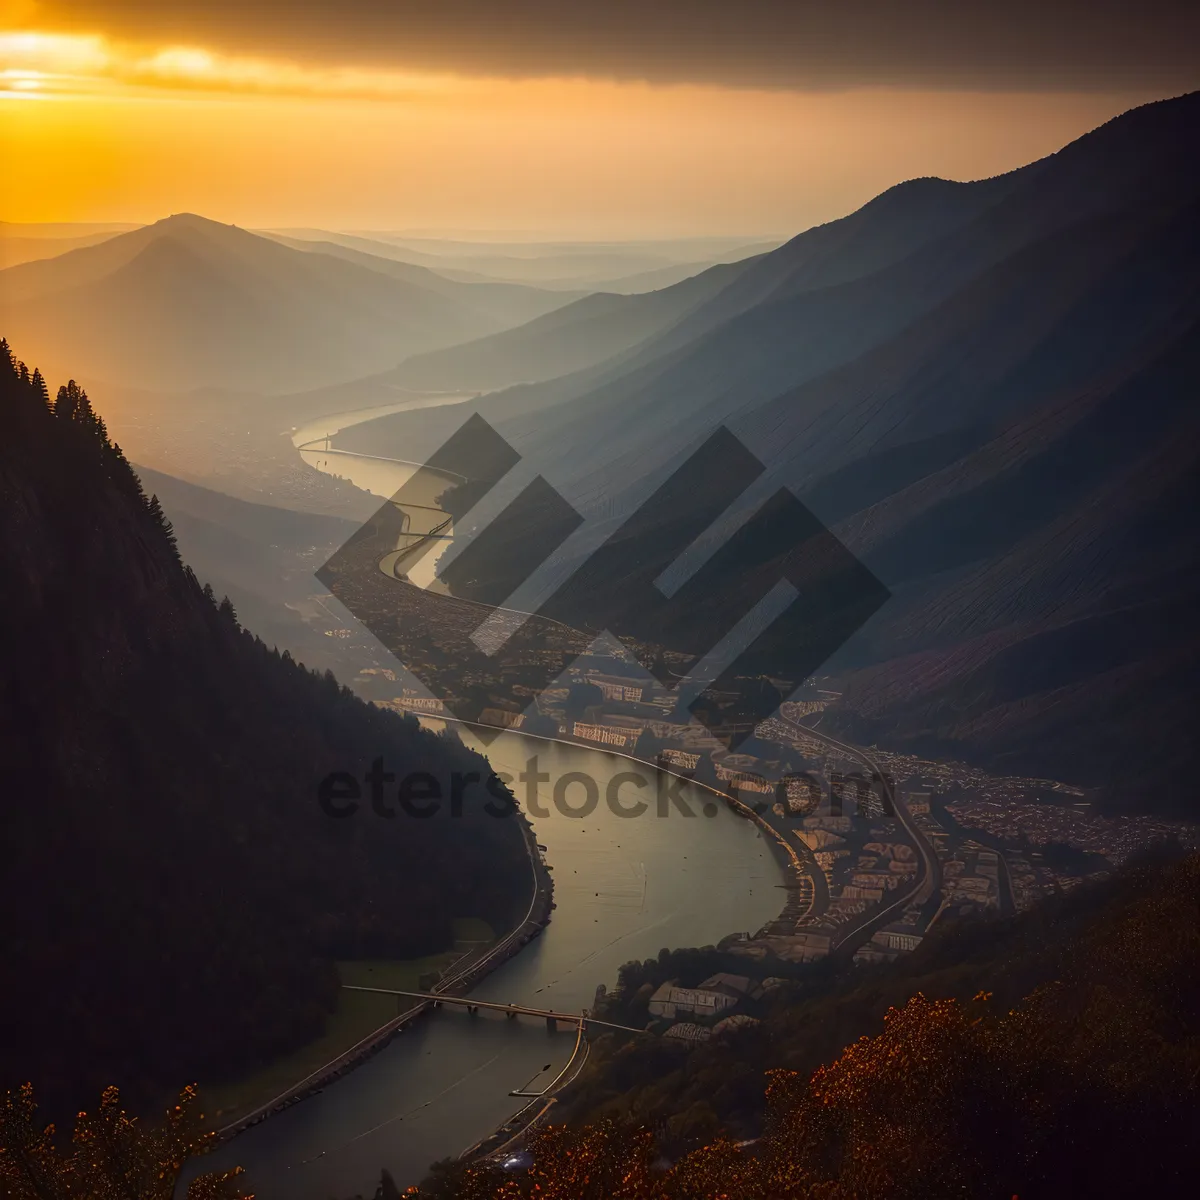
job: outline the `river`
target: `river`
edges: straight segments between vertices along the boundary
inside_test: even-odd
[[[652,781],[640,794],[651,806],[640,818],[618,818],[603,802],[587,817],[564,816],[552,805],[553,783],[568,772],[584,772],[596,781],[602,798],[613,775],[636,770],[649,780],[653,772],[619,755],[507,733],[482,747],[496,771],[518,776],[532,757],[551,781],[535,785],[537,803],[548,816],[526,805],[554,876],[556,909],[545,932],[478,985],[471,995],[573,1012],[592,1004],[597,984],[613,985],[622,962],[656,955],[661,947],[706,946],[733,932],[756,930],[784,907],[783,872],[757,826],[710,802],[712,795],[683,787],[681,793],[691,817],[672,806],[666,816],[658,815]],[[205,1168],[236,1163],[247,1167],[249,1186],[264,1200],[346,1200],[357,1193],[371,1196],[385,1166],[401,1187],[420,1180],[431,1161],[457,1154],[493,1130],[526,1103],[507,1094],[532,1080],[551,1080],[571,1054],[575,1032],[565,1027],[552,1034],[541,1021],[445,1008],[415,1022],[380,1053],[320,1093],[246,1131],[204,1163]],[[402,465],[388,478],[375,458],[341,454],[329,469],[386,496],[408,471]],[[638,798],[636,784],[627,780],[620,795],[626,804]],[[333,430],[309,426],[300,444]],[[527,789],[518,781],[513,789],[524,804]],[[567,795],[569,805],[583,798],[578,789]]]

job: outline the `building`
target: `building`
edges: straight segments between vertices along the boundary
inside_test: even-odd
[[[658,988],[649,1000],[649,1009],[652,1015],[672,1017],[685,1013],[701,1016],[711,1016],[734,1006],[738,1002],[735,997],[719,991],[711,991],[695,988],[682,988],[667,982]]]
[[[849,880],[850,884],[859,888],[887,890],[895,886],[896,882],[895,876],[890,872],[879,872],[864,871],[853,873]]]
[[[661,759],[669,765],[693,772],[698,766],[700,759],[699,754],[669,748],[665,748],[660,753]]]
[[[797,930],[796,933],[781,940],[779,951],[780,956],[788,960],[801,962],[812,961],[825,957],[831,952],[833,940],[830,934]]]
[[[397,697],[394,703],[399,706],[410,711],[439,713],[445,711],[443,702],[440,698],[411,696]]]
[[[910,814],[917,815],[930,814],[930,792],[911,792],[905,798],[905,804]]]
[[[888,950],[910,952],[918,947],[922,940],[922,935],[915,932],[888,928],[875,933],[871,940],[878,945]]]
[[[731,996],[735,999],[751,995],[756,988],[749,977],[720,972],[711,976],[699,984],[699,990],[721,992]]]
[[[673,1025],[665,1031],[663,1037],[688,1042],[703,1042],[709,1039],[712,1031],[705,1027],[692,1023],[680,1022]]]
[[[637,731],[575,721],[572,727],[572,733],[574,737],[599,743],[605,745],[610,745],[622,747],[637,742]]]
[[[591,675],[587,681],[598,687],[606,700],[626,702],[640,702],[643,692],[643,686],[619,677],[600,675]]]
[[[828,816],[811,816],[802,819],[802,827],[807,830],[826,830],[830,832],[841,834],[850,833],[852,826],[851,817],[842,815],[836,816],[830,815]]]
[[[493,708],[485,708],[481,711],[479,719],[482,724],[513,730],[520,729],[524,722],[526,716],[522,713],[515,713],[508,710]]]
[[[861,899],[876,902],[881,901],[883,897],[883,891],[879,888],[859,886],[852,884],[844,887],[842,893],[846,898]]]
[[[756,774],[729,767],[718,765],[715,771],[717,778],[723,782],[735,784],[737,790],[753,791],[762,794],[774,794],[775,786]]]

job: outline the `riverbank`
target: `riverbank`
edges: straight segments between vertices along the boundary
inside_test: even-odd
[[[549,921],[553,906],[553,883],[529,823],[522,818],[522,832],[531,866],[532,892],[529,907],[521,921],[494,945],[467,951],[449,964],[448,970],[430,990],[447,995],[461,995],[473,988],[490,972],[505,962],[541,933]],[[217,1128],[220,1140],[229,1140],[251,1127],[314,1095],[376,1054],[429,1008],[429,1002],[420,1002],[408,1007],[351,1046],[259,1106]]]

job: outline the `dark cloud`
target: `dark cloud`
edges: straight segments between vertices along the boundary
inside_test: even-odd
[[[440,69],[511,76],[579,75],[806,89],[870,84],[948,88],[1118,91],[1131,86],[1181,90],[1200,85],[1200,5],[1191,0],[1012,0],[1004,4],[981,0],[567,0],[42,0],[37,23],[132,37],[184,39],[228,50],[315,60]]]

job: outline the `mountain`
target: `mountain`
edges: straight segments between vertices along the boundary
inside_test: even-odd
[[[600,292],[585,297],[516,328],[444,350],[416,355],[370,382],[380,386],[439,391],[487,391],[560,377],[602,363],[672,326],[700,304],[724,288],[755,260],[713,267],[669,287],[634,295]]]
[[[512,387],[479,401],[477,409],[516,443],[564,462],[559,477],[578,485],[590,461],[601,465],[597,473],[607,490],[613,465],[626,450],[642,451],[652,464],[678,451],[678,436],[649,436],[677,428],[714,393],[731,406],[753,388],[770,397],[774,387],[804,375],[831,355],[852,353],[842,343],[865,344],[881,321],[902,324],[906,310],[891,297],[875,296],[876,276],[986,212],[1012,183],[1004,177],[970,185],[921,179],[897,186],[846,218],[809,230],[773,252],[748,260],[722,287],[678,320],[604,359],[544,382]],[[412,419],[382,418],[373,425],[381,452],[412,437]],[[775,311],[775,302],[782,296],[801,297],[816,323],[809,338],[802,314]],[[864,329],[857,324],[866,314],[853,310],[856,298],[863,298],[872,324]],[[597,454],[587,451],[590,436],[599,439]]]
[[[151,389],[181,391],[196,387],[225,385],[265,393],[295,391],[371,374],[392,366],[410,355],[496,332],[525,319],[519,304],[506,316],[492,299],[481,303],[476,288],[439,281],[433,287],[325,254],[299,251],[240,229],[184,214],[45,261],[26,263],[0,271],[0,322],[52,371]]]
[[[8,775],[0,841],[0,945],[7,981],[0,995],[0,1058],[9,1081],[32,1080],[51,1116],[72,1112],[111,1083],[135,1106],[196,1078],[243,1074],[320,1033],[339,988],[336,960],[375,957],[414,958],[453,945],[452,918],[481,915],[498,928],[526,909],[529,876],[520,820],[496,820],[468,793],[462,819],[384,820],[366,804],[352,819],[334,820],[318,806],[318,785],[333,771],[361,779],[377,758],[397,777],[426,770],[446,788],[454,771],[488,772],[486,760],[406,719],[359,701],[329,674],[321,676],[261,643],[183,564],[158,500],[148,497],[81,390],[68,385],[51,405],[42,379],[15,362],[0,342],[0,405],[7,433],[0,451],[0,601],[0,748]],[[281,539],[303,535],[299,516],[257,513],[262,533]]]
[[[738,237],[705,237],[617,242],[468,241],[387,233],[350,234],[311,229],[269,230],[270,236],[334,243],[364,252],[430,268],[446,278],[465,282],[498,281],[527,284],[550,290],[632,292],[664,287],[719,263],[731,263],[777,247],[778,240]]]
[[[358,523],[337,517],[301,512],[239,499],[137,464],[135,470],[147,495],[156,496],[174,531],[180,553],[203,584],[211,585],[216,594],[229,596],[242,622],[269,643],[285,648],[314,668],[344,670],[349,662],[341,640],[324,636],[327,626],[314,624],[312,617],[325,613],[312,599],[322,591],[313,576],[316,569],[357,530]]]
[[[71,250],[100,243],[119,233],[137,228],[133,225],[43,224],[28,224],[0,222],[0,269],[30,261],[52,258]]]
[[[363,239],[325,240],[309,240],[273,234],[271,239],[295,249],[342,259],[381,273],[466,305],[478,311],[481,317],[507,327],[520,325],[553,311],[587,294],[584,289],[556,290],[488,279],[457,281],[427,267],[406,262],[390,255],[381,255],[346,243]]]
[[[882,745],[1094,785],[1109,804],[1197,810],[1190,782],[1199,763],[1191,733],[1200,655],[1193,614],[1200,602],[1200,564],[1191,522],[1200,449],[1194,394],[1200,363],[1200,92],[1131,110],[1045,159],[998,178],[967,184],[922,179],[897,186],[841,221],[817,228],[758,260],[675,324],[628,351],[568,376],[484,397],[472,404],[600,529],[613,529],[713,427],[725,422],[768,467],[767,482],[789,487],[887,585],[892,597],[825,668],[841,677],[844,696],[823,724]],[[373,422],[374,452],[384,453],[412,427],[399,416]],[[652,512],[641,522],[642,537],[660,536]],[[509,548],[493,537],[491,553],[507,560]],[[564,558],[560,578],[579,564]]]
[[[879,347],[953,299],[960,290],[1012,256],[1094,221],[1124,213],[1148,222],[1189,202],[1197,188],[1194,155],[1200,95],[1132,110],[1048,158],[1004,176],[967,185],[924,179],[897,186],[846,219],[809,231],[769,255],[681,323],[578,391],[571,380],[544,385],[535,408],[523,397],[520,409],[532,415],[507,427],[510,438],[553,461],[566,455],[568,474],[586,472],[586,457],[604,464],[595,484],[611,492],[613,471],[635,480],[671,455],[681,423],[709,426],[724,419],[740,429],[742,415]],[[490,401],[502,421],[506,397]]]

